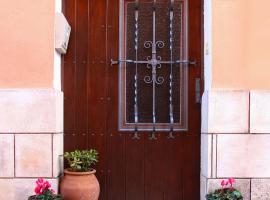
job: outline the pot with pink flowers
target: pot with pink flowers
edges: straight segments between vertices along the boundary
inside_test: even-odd
[[[206,199],[209,200],[243,200],[243,197],[240,191],[233,187],[233,183],[234,185],[236,183],[235,179],[231,178],[229,178],[229,179],[221,181],[221,188],[219,189],[217,189],[213,192],[206,195]]]
[[[35,193],[36,194],[29,197],[28,200],[63,200],[62,196],[60,195],[55,194],[55,191],[51,188],[51,184],[47,181],[41,178],[39,178],[36,182],[36,186],[34,190]]]
[[[65,152],[64,157],[68,162],[70,168],[64,169],[64,177],[60,185],[60,190],[62,195],[65,200],[98,200],[100,189],[99,183],[95,175],[96,170],[91,167],[98,162],[98,152],[93,149],[89,150],[76,150],[72,152]]]

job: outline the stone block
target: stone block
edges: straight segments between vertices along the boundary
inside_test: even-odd
[[[52,134],[17,134],[15,138],[15,173],[16,177],[52,177]]]
[[[46,132],[50,133],[63,132],[63,96],[62,92],[50,89],[36,89],[30,90],[23,89],[17,90],[0,90],[0,133],[42,133]]]
[[[14,177],[14,135],[12,134],[0,134],[0,177]]]
[[[53,177],[58,177],[62,172],[63,174],[63,162],[64,164],[63,157],[63,149],[64,151],[63,142],[63,133],[58,133],[60,134],[53,134]]]
[[[270,133],[270,91],[251,91],[250,96],[250,132],[253,133]]]
[[[269,200],[270,198],[270,179],[252,179],[251,182],[251,200]]]
[[[270,146],[270,135],[266,135],[260,134],[261,135],[251,134],[219,134],[217,140],[217,177],[251,177],[270,177],[270,156],[269,152]]]
[[[207,193],[207,178],[201,175],[200,182],[200,198],[201,200],[205,200],[205,197]]]
[[[205,93],[203,97],[202,114],[202,132],[205,133],[247,133],[249,130],[249,92],[245,91],[229,91],[215,90],[213,91],[209,91]]]
[[[206,177],[211,177],[211,168],[212,158],[211,160],[212,154],[212,135],[210,134],[202,134],[201,137],[201,174]]]

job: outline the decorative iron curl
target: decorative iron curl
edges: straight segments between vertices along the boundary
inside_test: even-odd
[[[152,83],[153,80],[152,79],[150,76],[145,76],[144,78],[144,82],[148,84],[151,83]]]
[[[156,68],[157,67],[159,70],[161,67],[161,63],[159,63],[157,62]],[[162,60],[161,56],[157,56],[157,61],[160,61]]]
[[[159,63],[155,66],[159,69],[161,68],[161,64]]]
[[[160,85],[164,83],[164,77],[162,76],[158,76],[156,80],[156,84]]]
[[[157,40],[156,45],[158,48],[163,48],[165,45],[164,41],[158,41]]]
[[[146,66],[149,70],[150,69],[152,68],[152,64],[151,63],[147,63]],[[147,56],[146,59],[147,61],[151,61],[151,57],[149,56]]]
[[[145,41],[144,43],[144,47],[147,48],[151,48],[153,44],[153,42],[151,41]]]

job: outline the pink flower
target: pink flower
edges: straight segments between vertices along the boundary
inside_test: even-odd
[[[51,184],[47,181],[43,183],[43,188],[44,190],[48,190],[51,186]]]
[[[53,189],[51,189],[52,194],[55,194],[55,190]]]
[[[222,180],[221,183],[222,188],[223,187],[227,186],[229,182],[225,180]]]
[[[45,191],[49,190],[53,192],[55,191],[49,188],[51,188],[51,184],[47,181],[44,181],[44,179],[40,178],[36,181],[37,186],[36,184],[36,187],[34,191],[35,191],[36,195],[40,195]]]
[[[44,181],[44,179],[42,178],[38,178],[36,182],[38,184],[42,184]]]
[[[236,182],[235,179],[231,178],[230,179],[229,177],[228,182],[231,186],[232,188],[232,185]]]
[[[38,195],[42,194],[42,187],[40,186],[36,186],[35,190],[35,194]]]

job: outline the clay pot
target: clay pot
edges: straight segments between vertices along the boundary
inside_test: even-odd
[[[62,195],[64,199],[65,200],[98,200],[100,189],[99,183],[95,175],[96,171],[97,170],[93,170],[88,172],[72,172],[67,169],[63,171],[65,175],[60,185],[61,196]]]

